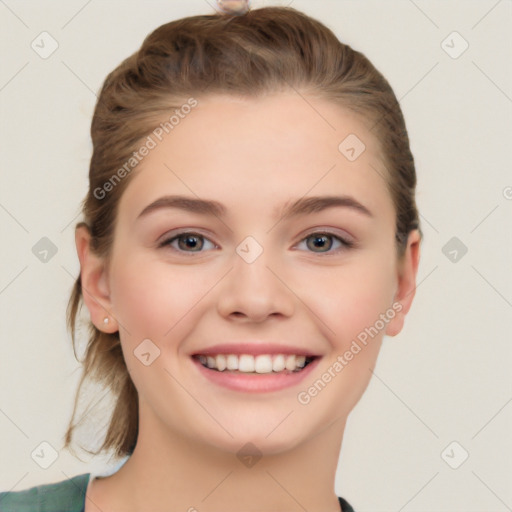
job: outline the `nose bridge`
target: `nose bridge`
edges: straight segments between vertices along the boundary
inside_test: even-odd
[[[294,309],[293,295],[274,274],[270,269],[272,265],[270,259],[275,264],[271,251],[267,250],[252,237],[248,237],[238,245],[233,256],[233,266],[221,290],[218,306],[219,313],[226,317],[232,315],[257,321],[261,321],[271,315],[291,316]]]

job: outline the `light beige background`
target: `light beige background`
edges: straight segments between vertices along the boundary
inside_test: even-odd
[[[508,1],[362,1],[295,0],[279,2],[253,1],[253,6],[289,4],[325,22],[345,42],[366,54],[391,82],[404,111],[418,172],[418,201],[425,235],[416,299],[404,330],[398,338],[386,338],[373,381],[348,421],[335,490],[349,500],[358,512],[401,511],[500,512],[512,509],[512,354],[510,328],[512,324],[512,175],[510,160],[512,105],[512,3]],[[0,490],[17,490],[83,473],[113,470],[107,459],[83,456],[83,464],[64,450],[47,470],[40,468],[30,455],[43,441],[60,450],[80,372],[65,327],[65,307],[78,266],[73,237],[79,203],[85,194],[91,147],[89,129],[96,94],[108,72],[139,47],[144,37],[160,24],[185,15],[212,13],[213,0],[165,1],[50,0],[45,2],[0,0],[1,63],[0,76],[1,133],[0,190],[1,261],[0,272],[0,339]],[[44,60],[30,46],[46,30],[59,44],[58,50]],[[45,264],[34,255],[31,248],[44,236],[57,247],[57,253]],[[453,236],[467,247],[467,253],[453,262],[442,251]],[[455,470],[447,462],[455,465],[466,451],[470,457]],[[451,58],[463,48],[464,40],[470,45],[458,58]]]

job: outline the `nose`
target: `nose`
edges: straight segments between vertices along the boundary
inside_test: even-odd
[[[279,275],[279,271],[269,265],[264,251],[257,260],[249,263],[235,253],[233,259],[233,268],[222,282],[219,291],[217,309],[220,315],[227,319],[242,322],[249,322],[260,323],[271,317],[278,318],[291,317],[295,309],[295,298],[292,291],[285,285],[286,279]]]

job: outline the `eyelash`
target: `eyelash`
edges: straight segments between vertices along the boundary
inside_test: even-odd
[[[326,231],[314,231],[302,238],[296,246],[307,241],[310,237],[317,236],[317,237],[324,236],[329,237],[339,242],[341,246],[334,250],[329,249],[328,251],[308,251],[314,254],[323,254],[327,255],[334,254],[354,248],[356,244],[353,242],[333,233]],[[173,242],[186,235],[191,235],[200,238],[209,242],[217,248],[218,246],[208,238],[202,234],[191,231],[183,231],[165,240],[159,244],[159,248],[163,248],[168,247],[177,252],[194,254],[195,252],[199,253],[204,252],[203,250],[195,251],[185,251],[171,246]]]
[[[192,236],[206,240],[216,247],[218,247],[210,239],[203,235],[199,233],[191,231],[183,231],[183,232],[176,234],[159,244],[159,248],[165,248],[167,247],[177,252],[182,253],[188,253],[192,254],[195,252],[200,253],[205,251],[184,251],[180,249],[171,246],[172,242],[176,241],[181,237],[187,236]]]

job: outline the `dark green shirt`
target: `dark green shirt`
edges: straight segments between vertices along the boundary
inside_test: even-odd
[[[86,473],[61,482],[33,487],[29,489],[15,492],[6,492],[0,493],[0,512],[84,512],[85,504],[85,496],[90,476],[90,473]],[[343,512],[354,512],[353,508],[342,498],[338,498]]]

